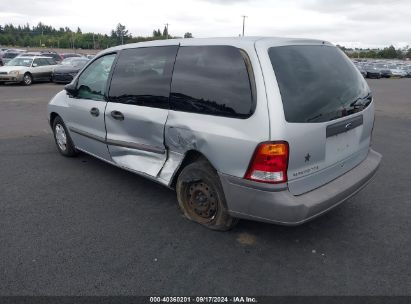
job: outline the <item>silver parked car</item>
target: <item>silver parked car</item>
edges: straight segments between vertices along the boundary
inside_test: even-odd
[[[230,229],[240,218],[289,225],[301,224],[335,207],[362,189],[373,178],[382,156],[370,148],[374,119],[374,104],[368,85],[350,60],[336,46],[324,41],[280,38],[216,38],[201,39],[165,40],[118,46],[101,52],[59,93],[49,102],[48,115],[58,149],[64,156],[73,156],[82,151],[114,165],[144,176],[176,190],[179,205],[187,218],[216,230]]]
[[[31,85],[35,81],[51,81],[52,73],[57,64],[53,59],[49,57],[39,56],[21,56],[23,57],[18,56],[13,59],[4,66],[0,68],[0,82],[16,82],[21,83],[25,85]]]

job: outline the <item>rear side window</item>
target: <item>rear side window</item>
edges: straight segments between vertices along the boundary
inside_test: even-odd
[[[332,120],[359,112],[369,105],[372,100],[368,86],[359,72],[346,56],[338,48],[324,45],[312,45],[310,46],[291,46],[273,47],[268,50],[269,55],[278,83],[282,99],[285,117],[288,122],[304,123],[311,122],[323,122]]]
[[[55,65],[58,63],[53,59],[55,58],[46,58],[46,60],[49,66],[50,65]]]
[[[45,64],[46,62],[41,58],[36,58],[35,60],[34,58],[33,64],[36,64],[38,66],[43,66],[47,64]]]
[[[179,49],[174,69],[171,89],[170,102],[171,109],[181,111],[237,118],[248,118],[253,112],[255,107],[251,83],[246,63],[246,56],[240,49],[230,46],[186,46]],[[249,64],[248,65],[251,74],[252,72]]]
[[[129,49],[122,50],[120,54],[114,71],[110,87],[109,97],[111,102],[162,108],[169,108],[169,96],[172,71],[178,47],[179,46],[165,46],[163,47],[153,47]]]
[[[40,66],[44,66],[48,65],[48,63],[46,59],[42,58],[40,58],[39,60],[38,58],[38,63]]]

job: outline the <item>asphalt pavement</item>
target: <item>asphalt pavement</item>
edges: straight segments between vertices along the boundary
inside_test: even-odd
[[[376,101],[376,119],[372,147],[383,155],[383,161],[374,181],[356,196],[320,218],[298,227],[286,227],[242,220],[236,228],[226,233],[210,231],[183,218],[179,210],[174,192],[160,185],[83,154],[76,158],[65,158],[58,154],[47,122],[46,106],[51,97],[64,87],[52,84],[35,84],[30,87],[15,85],[0,85],[0,295],[291,295],[411,295],[411,89],[411,79],[381,79],[369,81]]]

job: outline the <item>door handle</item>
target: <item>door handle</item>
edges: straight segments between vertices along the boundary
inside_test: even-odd
[[[90,113],[91,115],[96,117],[99,116],[99,109],[94,107],[92,109],[91,107]]]
[[[117,120],[121,120],[120,121],[124,120],[124,116],[121,112],[117,111],[112,111],[111,114],[112,117]]]

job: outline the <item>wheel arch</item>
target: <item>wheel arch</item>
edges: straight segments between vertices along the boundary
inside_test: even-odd
[[[26,75],[30,75],[31,79],[32,77],[32,82],[34,79],[33,75],[30,71],[26,71],[23,75],[23,77]]]
[[[60,116],[59,114],[55,112],[51,112],[49,118],[50,118],[49,123],[50,121],[50,126],[53,127],[53,124],[56,117]]]
[[[175,189],[177,181],[178,178],[182,170],[188,165],[198,160],[202,159],[206,160],[215,170],[215,168],[206,156],[201,152],[197,150],[192,149],[187,151],[186,152],[183,159],[180,164],[172,178],[170,185],[170,188]]]

